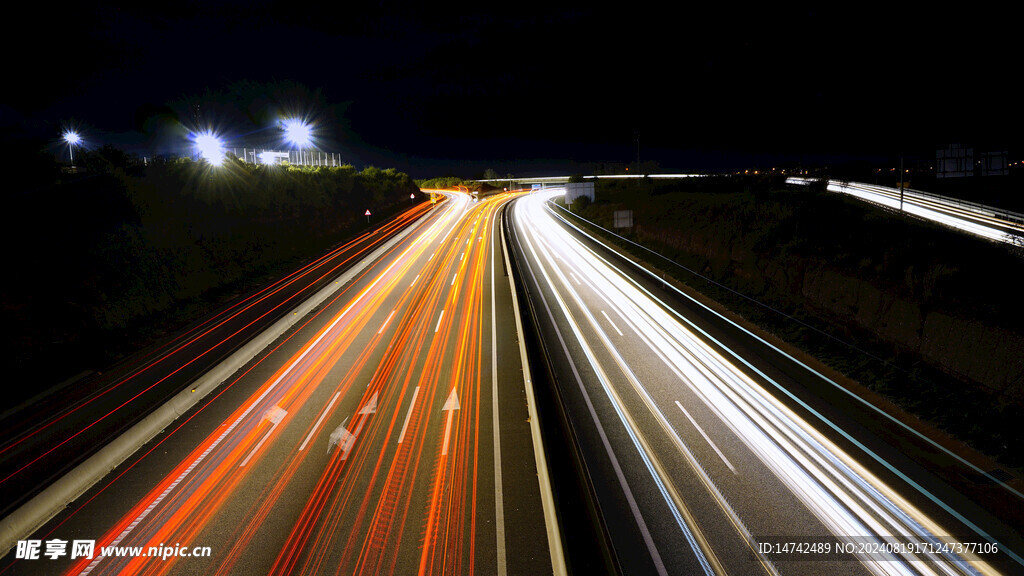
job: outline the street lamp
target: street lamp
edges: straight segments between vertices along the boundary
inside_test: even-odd
[[[222,142],[216,135],[210,132],[204,132],[194,136],[195,146],[201,157],[208,161],[211,165],[218,166],[222,165],[225,159],[225,155]]]
[[[312,139],[312,129],[310,125],[299,119],[287,119],[282,121],[282,129],[284,130],[286,139],[298,148],[301,157],[303,148],[311,143]]]
[[[74,166],[73,151],[73,147],[81,142],[81,137],[74,131],[69,130],[64,132],[63,137],[65,141],[69,146],[70,158],[72,166]]]

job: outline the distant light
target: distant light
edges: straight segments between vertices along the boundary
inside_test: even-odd
[[[79,134],[72,130],[66,129],[62,135],[63,139],[68,145],[71,164],[74,168],[74,147],[82,142],[81,138]]]
[[[218,166],[222,165],[225,159],[225,154],[221,140],[215,135],[209,132],[205,132],[196,135],[194,138],[195,146],[201,157],[214,166]]]
[[[282,161],[286,161],[288,158],[288,153],[265,151],[259,154],[259,162],[266,165],[275,165]]]
[[[282,121],[282,127],[288,140],[300,148],[310,144],[312,136],[312,129],[310,125],[299,119],[289,119]]]

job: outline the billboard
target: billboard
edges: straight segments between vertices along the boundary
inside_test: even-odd
[[[936,178],[953,178],[974,176],[974,152],[973,148],[967,148],[957,144],[953,144],[945,149],[936,151]]]
[[[985,152],[980,155],[981,176],[1001,176],[1009,174],[1008,151],[999,151],[997,152]]]
[[[590,201],[594,201],[594,182],[571,182],[566,184],[565,200],[567,204],[572,204],[578,197],[587,197]]]
[[[1005,175],[1009,175],[1008,151],[976,151],[972,148],[954,144],[945,149],[936,151],[936,178],[950,178],[971,177],[977,175],[984,177]]]

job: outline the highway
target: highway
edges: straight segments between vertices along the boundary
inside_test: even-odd
[[[560,193],[556,190],[532,194],[517,201],[510,212],[510,246],[519,267],[549,364],[590,477],[619,565],[626,574],[972,574],[1015,573],[1023,569],[1019,532],[959,498],[885,439],[858,423],[858,409],[868,418],[881,418],[853,402],[834,410],[804,398],[828,395],[833,384],[736,329],[705,311],[694,312],[692,321],[677,312],[653,278],[638,280],[640,274],[556,217],[544,201]],[[882,430],[909,443],[928,444],[892,423],[883,423]]]
[[[326,299],[295,308],[300,297],[281,296],[270,309],[294,322],[203,398],[0,560],[0,574],[549,574],[606,572],[628,574],[1016,574],[1023,568],[1021,530],[957,492],[935,470],[971,466],[867,406],[826,378],[694,301],[690,303],[560,218],[545,201],[559,190],[540,193],[509,192],[472,201],[466,191],[445,192],[449,199],[433,209],[424,206],[374,241],[340,251],[326,268],[281,279],[310,278]],[[58,444],[39,442],[42,455],[59,458],[69,450],[57,432],[90,431],[99,404],[85,403],[64,417],[40,421],[35,429],[51,431]],[[161,367],[162,353],[125,363],[114,380],[150,382],[166,378],[221,335]],[[269,289],[188,332],[180,342],[197,340],[222,319],[276,291]],[[251,319],[226,321],[224,330],[252,340]],[[1024,495],[997,483],[991,487],[1018,511]],[[565,487],[594,505],[574,507]],[[77,541],[92,543],[90,554],[75,554]],[[220,359],[242,346],[237,342],[213,355]]]
[[[37,559],[15,559],[15,549],[6,555],[0,568],[4,574],[318,574],[322,572],[364,574],[551,574],[565,571],[553,504],[513,312],[512,294],[496,222],[513,193],[471,202],[468,195],[448,193],[451,198],[415,224],[415,229],[224,383],[95,486],[23,542],[37,541]],[[92,557],[71,558],[74,540],[94,541]],[[51,542],[66,542],[67,553],[50,558],[43,554]]]
[[[829,191],[853,196],[869,202],[907,213],[994,241],[1016,244],[1024,243],[1024,215],[910,189],[905,189],[902,198],[899,189],[863,183],[829,181],[826,187]],[[787,179],[787,184],[808,185],[809,179],[792,177]]]

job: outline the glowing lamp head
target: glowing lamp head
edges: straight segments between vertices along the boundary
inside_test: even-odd
[[[282,122],[282,127],[288,140],[297,146],[303,147],[311,143],[312,133],[311,126],[302,121],[297,119],[290,119]]]
[[[200,155],[211,164],[217,166],[221,165],[224,161],[225,157],[221,140],[213,134],[208,132],[195,135],[194,140],[196,148]]]
[[[72,131],[66,131],[63,135],[63,140],[70,145],[76,145],[81,142],[81,138],[76,132]]]

